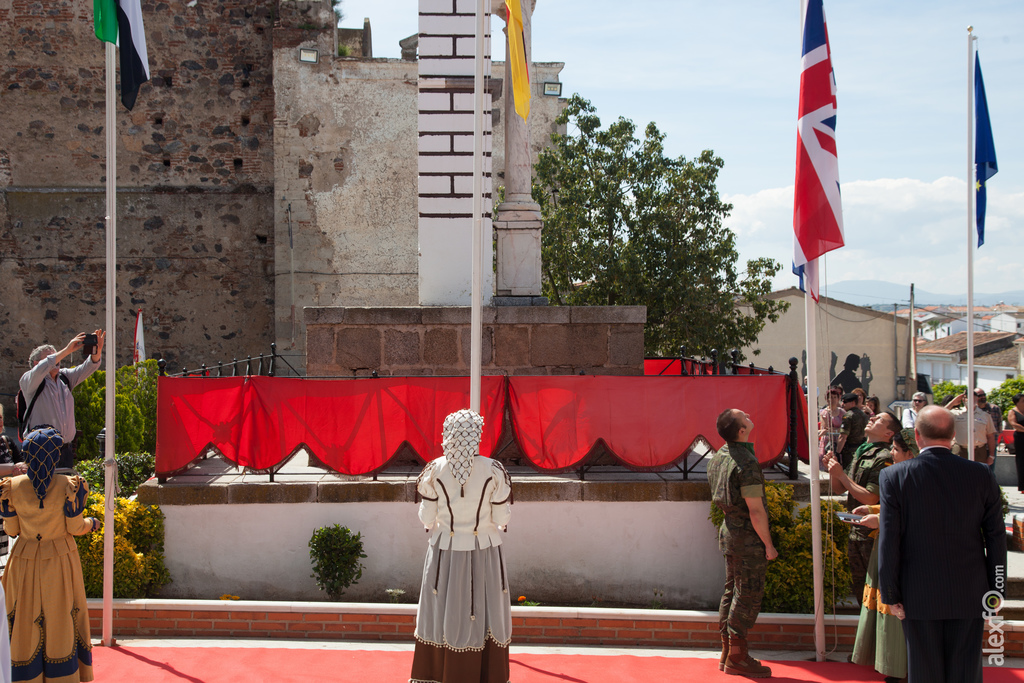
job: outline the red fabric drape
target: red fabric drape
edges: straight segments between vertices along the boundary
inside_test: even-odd
[[[302,446],[329,469],[352,476],[380,470],[406,442],[425,461],[440,456],[440,429],[446,415],[468,405],[468,378],[391,377],[353,380],[316,380],[254,376],[229,378],[159,378],[156,472],[163,476],[181,470],[212,446],[233,463],[256,470],[272,470]],[[496,448],[506,407],[506,380],[511,401],[508,407],[517,442],[524,456],[539,470],[563,470],[579,465],[598,442],[603,442],[626,467],[643,470],[663,469],[687,453],[702,438],[716,448],[722,445],[715,428],[716,417],[726,407],[740,408],[752,415],[756,456],[763,464],[774,462],[786,449],[788,438],[788,378],[783,375],[758,376],[646,377],[583,376],[482,378],[482,410],[486,421],[481,453],[490,456]]]
[[[405,441],[425,461],[440,456],[441,425],[448,414],[469,405],[469,378],[390,378],[347,380],[313,380],[254,376],[246,378],[160,378],[158,390],[157,474],[166,474],[182,469],[212,445],[236,464],[261,471],[277,467],[302,444],[328,468],[347,475],[365,474],[384,467]],[[485,423],[481,454],[491,455],[499,439],[505,406],[504,377],[483,377],[481,402]]]
[[[644,358],[644,375],[671,376],[678,376],[682,374],[681,370],[685,366],[688,375],[704,376],[714,374],[713,364],[709,361],[702,362],[692,359],[666,358]],[[766,368],[751,367],[747,366],[737,366],[734,373],[731,367],[723,374],[752,375],[765,375],[770,374]]]
[[[510,378],[510,412],[519,448],[535,467],[544,470],[562,470],[578,465],[601,439],[623,464],[634,469],[660,469],[681,458],[701,437],[717,449],[724,443],[715,430],[717,415],[726,407],[739,408],[750,414],[755,426],[753,434],[757,459],[764,464],[773,461],[786,449],[788,435],[787,376],[775,375],[754,378],[726,376],[693,378],[588,376]]]

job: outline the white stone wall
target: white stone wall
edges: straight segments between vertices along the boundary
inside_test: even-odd
[[[472,301],[472,269],[474,113],[473,77],[475,70],[476,3],[469,0],[419,0],[419,88],[418,109],[419,153],[418,165],[419,247],[419,304],[424,305],[470,305]],[[482,253],[489,256],[492,250],[491,206],[491,95],[485,93],[483,107],[483,158]],[[482,293],[484,306],[489,303],[493,290],[491,258],[482,256]],[[486,20],[484,77],[490,76],[490,15]]]
[[[372,306],[417,304],[416,169],[416,64],[399,60],[333,59],[322,51],[320,64],[299,64],[293,48],[275,51],[276,108],[274,125],[275,171],[275,299],[277,348],[283,352],[291,348],[293,304],[296,318],[295,349],[302,351],[306,344],[301,310],[306,306],[339,305]],[[289,241],[289,205],[292,237]]]
[[[714,609],[721,595],[725,572],[714,529],[708,520],[708,502],[516,502],[504,546],[513,600],[521,594],[545,604],[590,602],[648,604],[654,599],[654,589],[664,592],[663,603],[676,608]],[[160,597],[215,599],[226,592],[245,599],[324,600],[311,575],[308,541],[317,526],[339,523],[363,534],[365,554],[363,577],[344,596],[355,601],[386,601],[385,588],[402,588],[411,602],[417,597],[427,541],[412,503],[345,503],[161,506],[166,518],[165,558],[173,581],[161,591]]]

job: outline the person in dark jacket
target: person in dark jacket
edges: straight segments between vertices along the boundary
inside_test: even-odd
[[[915,426],[915,437],[922,451],[917,458],[885,468],[880,477],[881,506],[879,548],[879,575],[881,599],[903,623],[908,652],[908,680],[912,683],[982,683],[982,636],[986,616],[998,615],[1006,579],[1006,535],[998,486],[989,467],[954,456],[950,448],[954,433],[954,416],[944,408],[929,406],[920,411]]]

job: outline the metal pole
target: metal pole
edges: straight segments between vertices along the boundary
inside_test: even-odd
[[[295,303],[296,298],[294,280],[294,245],[292,219],[292,208],[290,202],[287,209],[288,223],[289,249],[290,269],[290,293],[291,305],[290,309],[291,327],[291,344],[290,348],[295,348],[296,332],[297,320],[296,322]],[[337,28],[334,33],[337,37]]]
[[[915,307],[915,300],[914,283],[911,283],[910,290],[910,301],[909,334],[908,348],[907,352],[908,356],[907,381],[904,392],[904,399],[912,399],[914,393],[918,392],[917,385],[916,356]],[[913,380],[911,384],[911,377]]]
[[[894,357],[894,400],[898,395],[898,380],[899,376],[898,371],[898,318],[897,314],[898,308],[898,303],[893,303],[893,319],[894,345],[893,349]]]
[[[967,231],[967,368],[968,373],[967,384],[967,394],[964,407],[967,415],[968,435],[968,444],[961,444],[961,448],[967,447],[967,460],[973,460],[975,424],[974,417],[974,398],[973,393],[975,388],[974,369],[973,267],[973,259],[975,239],[974,221],[975,215],[975,206],[974,121],[974,44],[973,27],[968,26],[968,83],[967,102],[968,136],[967,185],[968,202]]]
[[[485,52],[486,15],[485,0],[478,0],[476,10],[476,29],[474,89],[474,145],[473,170],[472,272],[471,337],[470,388],[470,409],[479,413],[481,402],[482,328],[481,287],[482,273],[483,153],[484,56]]]
[[[106,277],[105,410],[105,437],[104,460],[105,480],[103,576],[102,643],[106,646],[113,645],[112,622],[114,539],[114,523],[116,507],[116,473],[114,457],[115,441],[115,380],[116,368],[115,345],[116,249],[116,164],[115,45],[105,41],[106,131]]]
[[[821,531],[819,462],[817,455],[817,430],[811,427],[817,424],[817,364],[816,331],[817,303],[812,296],[809,286],[805,296],[805,319],[808,387],[806,399],[808,411],[808,448],[810,471],[809,477],[812,514],[812,558],[814,613],[814,638],[816,661],[825,661],[824,601],[823,592],[823,569]],[[809,268],[817,269],[817,260],[808,263]]]

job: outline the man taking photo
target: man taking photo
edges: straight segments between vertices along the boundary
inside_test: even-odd
[[[57,468],[74,468],[74,449],[72,442],[76,435],[74,400],[72,390],[100,367],[105,333],[98,329],[91,336],[84,333],[77,334],[59,353],[52,345],[44,344],[33,350],[29,358],[31,369],[20,377],[19,386],[27,406],[22,432],[26,433],[39,426],[50,425],[64,437]],[[95,337],[95,345],[89,349],[90,355],[78,366],[71,369],[61,369],[60,362],[85,346],[86,340],[92,342]]]

